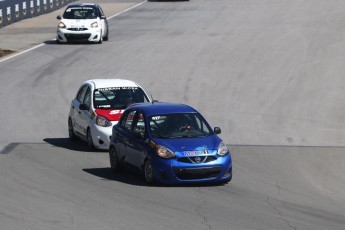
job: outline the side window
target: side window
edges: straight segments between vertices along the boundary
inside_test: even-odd
[[[136,121],[135,122],[133,126],[133,134],[136,134],[142,137],[143,139],[145,136],[145,126],[144,117],[142,113],[138,112]]]
[[[123,115],[121,121],[120,126],[128,130],[131,130],[132,123],[133,123],[136,112],[137,111],[132,111],[128,113]]]
[[[91,105],[91,91],[90,87],[87,87],[87,88],[84,99],[83,103],[87,105],[88,105],[89,109]]]
[[[77,100],[81,103],[83,102],[86,91],[88,87],[89,86],[85,85],[81,88],[80,89],[77,95]]]
[[[201,131],[206,134],[209,134],[210,132],[209,128],[207,126],[203,121],[204,120],[201,120],[199,116],[196,116],[195,119],[195,123],[197,127],[194,128],[197,129]]]

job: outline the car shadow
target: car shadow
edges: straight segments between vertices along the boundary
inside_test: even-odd
[[[50,144],[55,146],[58,147],[74,151],[85,152],[90,152],[86,143],[78,139],[74,141],[72,141],[68,138],[44,138],[43,141]],[[104,150],[95,150],[95,152],[107,152]]]
[[[49,45],[86,45],[84,44],[93,45],[97,45],[98,43],[79,41],[64,43],[57,43],[55,39],[53,40],[48,40],[43,42],[44,44]]]
[[[83,171],[95,176],[96,176],[105,180],[113,181],[117,181],[119,182],[137,186],[154,187],[207,187],[222,186],[225,184],[221,183],[204,183],[182,184],[173,184],[175,185],[158,183],[151,184],[147,184],[144,179],[142,175],[138,172],[127,169],[123,172],[113,172],[111,168],[89,168],[87,169],[83,169]]]
[[[83,171],[95,176],[96,176],[105,180],[113,181],[117,181],[123,183],[139,186],[150,186],[145,182],[143,178],[140,177],[136,172],[128,171],[127,170],[123,172],[113,172],[111,168],[86,168],[88,169],[83,169]]]
[[[148,2],[187,2],[191,0],[189,0],[148,0]]]

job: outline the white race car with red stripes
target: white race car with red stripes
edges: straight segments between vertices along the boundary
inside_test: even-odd
[[[112,127],[117,123],[125,109],[131,104],[151,101],[149,97],[142,87],[133,81],[121,79],[93,79],[84,82],[79,89],[74,99],[72,100],[69,115],[68,122],[69,138],[74,141],[77,137],[87,142],[90,150],[99,149],[108,150],[110,139],[112,132]]]

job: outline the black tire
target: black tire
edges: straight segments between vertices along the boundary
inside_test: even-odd
[[[144,175],[145,181],[149,184],[154,184],[155,180],[154,178],[152,165],[150,160],[146,160],[144,164]]]
[[[74,131],[71,118],[69,118],[68,121],[68,129],[69,137],[70,141],[75,141],[77,139],[75,134]]]
[[[91,151],[95,151],[95,148],[93,143],[92,136],[90,129],[91,128],[88,128],[87,133],[87,144],[90,152]]]
[[[107,32],[105,37],[103,37],[103,41],[108,41],[109,37],[109,29],[107,25]]]
[[[123,169],[119,162],[118,157],[116,150],[114,146],[111,146],[109,149],[109,156],[110,166],[112,170],[112,171],[117,172],[121,172]]]

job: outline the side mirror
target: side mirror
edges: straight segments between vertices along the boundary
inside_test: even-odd
[[[221,128],[217,127],[214,128],[214,133],[219,134],[221,133]]]
[[[59,20],[63,19],[62,18],[61,15],[58,15],[57,18]]]
[[[88,105],[84,104],[80,104],[79,107],[80,110],[89,110],[89,109]]]
[[[106,19],[106,16],[102,15],[104,16],[100,16],[100,19]]]

